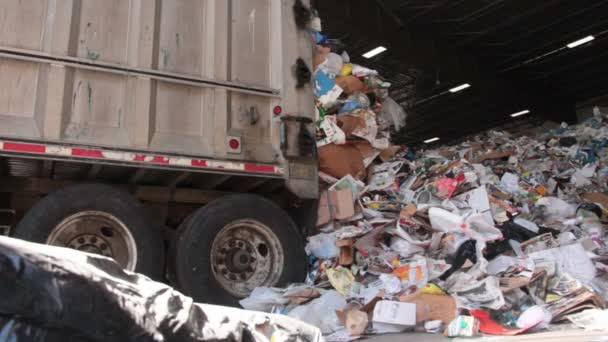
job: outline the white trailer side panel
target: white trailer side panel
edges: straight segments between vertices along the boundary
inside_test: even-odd
[[[30,140],[192,155],[210,158],[243,160],[283,164],[279,146],[279,120],[273,117],[272,109],[280,104],[285,114],[313,117],[312,89],[296,90],[293,66],[299,57],[311,65],[311,42],[308,34],[296,28],[292,10],[294,0],[4,0],[0,4],[0,137]],[[241,137],[241,153],[230,153],[227,144],[228,137]]]

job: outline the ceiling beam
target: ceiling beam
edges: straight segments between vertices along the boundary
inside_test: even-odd
[[[480,38],[488,35],[495,32],[512,25],[530,16],[540,12],[553,5],[560,2],[562,0],[543,0],[545,1],[536,2],[541,4],[536,6],[535,6],[524,12],[523,13],[512,16],[505,20],[499,22],[495,25],[490,27],[483,30],[482,34],[476,35],[472,37],[458,42],[455,46],[460,47],[466,46],[476,41]]]

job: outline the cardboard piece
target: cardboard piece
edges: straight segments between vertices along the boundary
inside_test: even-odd
[[[329,202],[329,195],[327,190],[320,195],[318,209],[317,223],[316,224],[317,227],[325,225],[330,222],[332,217]]]
[[[363,162],[363,158],[361,153],[358,148],[350,144],[342,145],[329,144],[319,148],[319,170],[337,178],[341,178],[349,174],[355,178],[359,178],[364,175],[365,168]]]
[[[400,213],[400,218],[404,219],[408,219],[412,217],[416,214],[417,208],[415,204],[411,203],[410,203],[403,207]]]
[[[360,140],[358,141],[352,141],[351,144],[357,148],[361,154],[363,160],[364,168],[367,168],[376,158],[380,152],[373,148],[371,144],[365,140]]]
[[[392,160],[395,155],[402,147],[398,146],[395,146],[391,145],[386,149],[382,150],[379,156],[382,161],[384,162],[388,162]]]
[[[377,246],[385,231],[385,228],[376,228],[369,233],[358,239],[357,240],[354,245],[358,252],[366,257],[369,253],[369,250]]]
[[[355,76],[349,75],[351,76],[342,76],[336,77],[335,81],[338,86],[343,89],[346,94],[350,95],[357,92],[362,92],[366,88],[364,83]]]
[[[381,300],[375,306],[373,314],[373,323],[384,323],[403,326],[416,326],[416,305],[411,303],[404,303],[395,301]]]
[[[354,241],[351,239],[340,240],[336,241],[336,246],[340,248],[339,264],[344,266],[353,264],[354,260]]]
[[[438,154],[445,158],[450,159],[454,158],[457,154],[457,152],[449,149],[450,148],[444,147],[443,147],[439,149]]]
[[[332,206],[331,207],[333,210],[333,217],[338,220],[345,219],[349,218],[355,215],[353,194],[350,188],[346,188],[338,190],[329,190],[329,202]]]
[[[349,218],[355,215],[354,201],[351,188],[343,188],[339,190],[331,189],[325,192],[321,195],[318,210],[317,226],[321,226],[326,224],[335,219],[340,220]]]
[[[375,297],[369,301],[369,302],[359,309],[361,311],[368,313],[368,314],[373,312],[378,302],[382,300],[385,295],[385,291],[383,290],[378,290],[378,291]]]
[[[337,117],[338,127],[343,131],[347,139],[351,138],[353,131],[358,129],[362,129],[366,127],[365,119],[359,116],[351,115],[341,115]]]
[[[509,150],[505,151],[499,151],[487,153],[479,156],[472,162],[477,163],[481,163],[486,160],[495,159],[499,159],[507,157],[509,157],[515,154],[515,150]]]
[[[546,308],[552,315],[552,322],[557,322],[566,320],[566,316],[572,313],[582,311],[586,309],[594,309],[603,307],[602,301],[594,292],[581,288],[580,290],[570,295],[561,298],[548,304]]]
[[[347,331],[349,336],[359,336],[363,334],[368,324],[368,314],[364,312],[353,308],[349,308],[351,309],[336,310],[336,314],[340,321]]]
[[[457,317],[458,311],[456,301],[451,296],[445,295],[431,295],[418,292],[408,296],[403,296],[399,297],[399,301],[416,305],[416,323],[421,323],[427,321],[437,320],[441,321],[445,324],[448,324]]]
[[[582,193],[581,198],[588,202],[595,203],[597,203],[603,206],[604,210],[608,210],[608,195],[603,193]]]

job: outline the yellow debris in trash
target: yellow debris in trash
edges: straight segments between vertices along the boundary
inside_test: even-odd
[[[351,74],[353,69],[353,65],[350,63],[345,63],[342,68],[339,74],[339,76],[347,76]]]
[[[350,291],[350,287],[354,280],[354,276],[349,269],[342,267],[338,267],[336,268],[331,268],[326,271],[329,281],[334,288],[342,295],[347,295]]]
[[[424,294],[435,295],[446,295],[446,294],[440,287],[435,284],[430,283],[421,288],[421,292]]]
[[[563,297],[556,294],[547,294],[545,301],[547,303],[549,303],[560,300]]]

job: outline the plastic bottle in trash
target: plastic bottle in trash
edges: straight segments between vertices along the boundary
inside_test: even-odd
[[[358,93],[351,95],[347,98],[346,102],[340,110],[339,112],[342,113],[348,112],[356,109],[363,108],[368,108],[371,104],[369,98],[365,94],[361,93]]]

